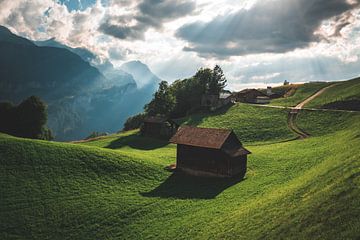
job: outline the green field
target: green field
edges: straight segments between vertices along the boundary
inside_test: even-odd
[[[214,128],[228,128],[233,129],[239,138],[245,143],[252,145],[284,141],[295,138],[295,135],[287,128],[287,119],[288,109],[265,108],[260,106],[243,104],[240,103],[235,105],[230,108],[211,114],[195,114],[190,117],[183,119],[183,124]]]
[[[307,104],[306,107],[315,108],[321,108],[323,105],[338,101],[356,100],[360,100],[360,78],[359,78],[352,80],[348,81],[340,82],[324,92],[324,93],[317,98]]]
[[[233,128],[245,145],[252,153],[249,157],[247,174],[245,180],[190,177],[165,171],[165,167],[175,162],[176,146],[163,141],[142,137],[135,131],[112,135],[80,144],[48,142],[22,139],[0,134],[0,239],[357,239],[360,235],[360,148],[360,113],[302,111],[298,118],[298,125],[312,136],[308,139],[291,141],[295,137],[286,126],[287,110],[239,104],[211,115],[199,114],[182,120],[185,124],[221,128]]]
[[[295,92],[292,96],[276,99],[275,99],[271,101],[271,105],[289,107],[294,107],[305,99],[311,96],[323,88],[331,84],[332,83],[320,82],[318,83],[306,83],[297,87]]]

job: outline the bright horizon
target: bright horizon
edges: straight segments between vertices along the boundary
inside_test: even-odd
[[[127,0],[55,0],[2,0],[0,4],[0,23],[21,36],[36,40],[44,40],[52,38],[72,47],[84,47],[118,66],[127,61],[139,60],[148,65],[153,72],[161,78],[170,82],[191,76],[201,67],[212,67],[217,63],[223,68],[231,90],[237,90],[248,87],[258,87],[281,84],[284,80],[298,82],[343,80],[359,76],[360,58],[360,4],[358,0],[297,0],[237,1],[223,0],[214,2],[209,0],[176,0],[172,1],[142,0],[131,1]]]

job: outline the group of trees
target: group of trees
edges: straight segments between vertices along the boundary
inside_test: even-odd
[[[166,81],[162,81],[159,85],[159,89],[154,95],[153,99],[144,107],[145,113],[140,114],[133,117],[129,118],[125,124],[124,130],[129,130],[139,127],[146,116],[154,116],[159,115],[174,118],[178,118],[183,117],[192,112],[196,111],[201,105],[201,99],[204,94],[218,95],[226,86],[227,81],[220,66],[216,65],[213,69],[205,68],[200,68],[193,77],[187,79],[175,81],[173,84],[169,85]]]
[[[201,99],[204,94],[218,95],[226,86],[227,81],[220,66],[216,65],[214,69],[204,68],[199,69],[195,75],[188,79],[175,81],[173,84],[169,85],[164,81],[159,84],[159,88],[151,102],[145,106],[145,113],[150,116],[160,115],[177,118],[185,116],[190,112],[195,110],[200,107]]]
[[[9,102],[0,102],[0,132],[6,133],[12,135],[20,137],[36,139],[52,140],[53,138],[51,131],[46,127],[47,119],[47,108],[43,101],[39,98],[35,96],[31,96],[23,101],[18,105],[16,106]]]

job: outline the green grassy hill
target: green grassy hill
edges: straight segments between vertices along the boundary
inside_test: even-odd
[[[330,104],[336,102],[340,102],[352,100],[356,100],[360,102],[360,78],[359,78],[348,81],[340,82],[336,84],[321,95],[306,105],[306,107],[315,108],[320,108],[324,106],[325,105]]]
[[[289,90],[293,93],[283,98],[275,99],[271,101],[271,105],[281,106],[288,107],[293,107],[304,100],[305,99],[311,96],[323,88],[331,84],[332,83],[320,82],[315,82],[311,83],[307,83],[300,85],[296,85],[293,90],[294,91]],[[291,87],[291,84],[290,86],[280,87],[279,86],[280,90]],[[274,92],[277,92],[280,91],[275,88],[274,87]]]
[[[186,123],[200,126],[233,128],[252,153],[249,158],[247,174],[245,180],[200,178],[174,174],[163,169],[175,161],[176,147],[163,141],[140,137],[136,131],[117,134],[80,144],[58,143],[20,139],[0,134],[0,239],[357,239],[360,235],[360,205],[358,200],[360,196],[360,134],[360,114],[356,113],[303,111],[298,118],[299,126],[310,133],[312,137],[304,140],[288,141],[294,137],[286,125],[287,112],[283,110],[239,104],[229,109],[209,115],[201,114],[182,120]]]
[[[289,140],[294,138],[296,136],[287,128],[287,119],[288,109],[265,108],[260,106],[243,104],[239,103],[227,109],[211,114],[196,114],[184,119],[183,120],[183,124],[214,128],[232,128],[238,136],[243,142],[251,145],[269,143]]]

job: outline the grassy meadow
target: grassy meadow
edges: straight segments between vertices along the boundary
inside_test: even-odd
[[[182,120],[184,124],[220,128],[233,128],[245,145],[252,153],[249,157],[246,179],[223,179],[191,177],[166,171],[165,167],[175,162],[176,146],[160,140],[141,137],[137,130],[113,135],[78,144],[48,142],[22,139],[0,134],[0,239],[357,239],[360,235],[360,151],[360,113],[302,111],[298,117],[298,125],[312,136],[308,139],[292,141],[295,137],[286,125],[287,110],[261,107],[243,104],[239,104],[212,114],[198,114]]]
[[[299,86],[296,86],[295,90],[293,94],[284,98],[275,99],[271,101],[271,105],[289,107],[294,107],[305,99],[311,96],[323,88],[331,84],[332,83],[321,82],[317,82],[319,83],[306,83]]]
[[[360,78],[359,78],[352,80],[348,81],[340,82],[324,92],[324,93],[307,104],[306,107],[313,108],[320,108],[324,105],[334,102],[339,101],[356,100],[360,100]]]
[[[243,142],[252,145],[285,141],[292,139],[296,137],[287,127],[287,119],[288,109],[265,108],[260,106],[238,103],[228,109],[221,110],[212,114],[195,114],[182,120],[183,124],[199,126],[199,127],[222,128],[231,128]]]

